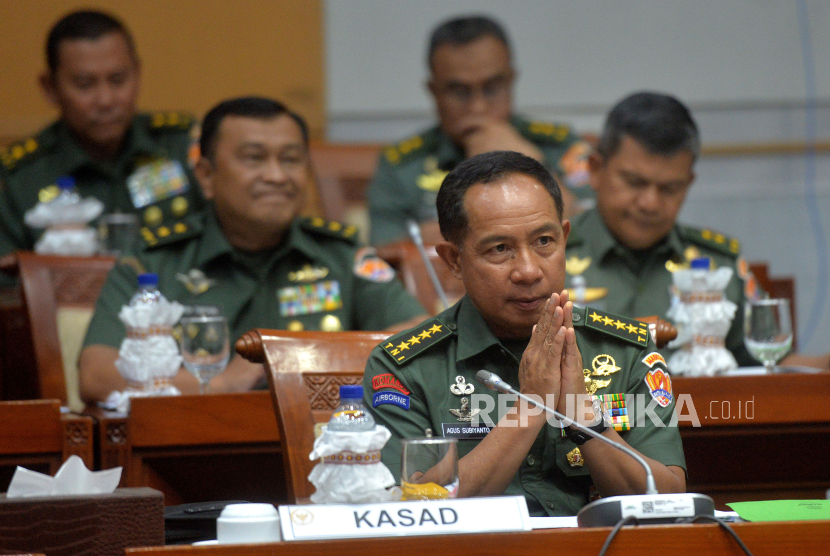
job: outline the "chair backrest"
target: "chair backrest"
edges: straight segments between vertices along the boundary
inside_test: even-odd
[[[339,385],[361,383],[368,358],[373,348],[388,338],[390,334],[381,332],[297,332],[257,329],[244,334],[236,344],[236,351],[251,361],[264,364],[279,426],[289,497],[297,501],[307,499],[314,491],[307,478],[314,465],[308,457],[313,448],[315,423],[327,422],[339,402]]]
[[[70,257],[38,255],[30,252],[17,252],[21,286],[24,304],[31,328],[40,398],[55,398],[75,410],[81,410],[83,406],[78,393],[77,361],[82,343],[97,300],[108,273],[115,263],[115,259],[111,257]]]
[[[91,417],[76,415],[61,415],[60,404],[57,400],[0,401],[0,485],[0,492],[6,491],[13,469],[18,465],[42,472],[53,474],[57,471],[62,462],[72,455],[79,455],[89,469],[93,469],[93,422]]]
[[[431,280],[425,263],[414,243],[410,241],[398,241],[378,247],[378,255],[391,265],[395,269],[407,290],[421,302],[430,314],[434,315],[444,310],[441,304],[440,298]],[[435,270],[436,275],[451,305],[460,299],[465,293],[464,285],[460,280],[454,277],[444,262],[440,259],[433,245],[426,245],[425,248],[429,262]]]
[[[768,269],[768,264],[765,262],[751,262],[749,266],[759,285],[771,298],[784,298],[790,301],[791,320],[793,335],[792,351],[795,352],[797,348],[796,312],[795,281],[793,277],[781,277],[773,278],[769,276]]]

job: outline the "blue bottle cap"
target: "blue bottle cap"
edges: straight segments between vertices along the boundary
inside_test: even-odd
[[[56,184],[60,190],[66,190],[74,188],[76,183],[74,178],[70,176],[62,176],[56,179]]]
[[[340,393],[340,399],[363,399],[363,387],[360,385],[341,385],[339,393]]]
[[[155,273],[143,273],[138,276],[138,286],[157,286],[159,281],[159,276]]]
[[[705,270],[709,270],[711,267],[711,261],[709,257],[700,257],[693,259],[690,263],[690,268],[692,269]]]

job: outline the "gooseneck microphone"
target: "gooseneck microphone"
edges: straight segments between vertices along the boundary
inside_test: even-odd
[[[485,370],[479,370],[476,374],[476,379],[488,388],[505,393],[513,394],[553,415],[567,426],[574,426],[582,432],[600,440],[627,454],[636,460],[646,471],[646,494],[615,496],[599,499],[583,507],[577,514],[577,522],[580,527],[613,526],[625,518],[636,517],[640,522],[659,523],[673,523],[680,518],[687,518],[699,515],[714,516],[714,501],[709,496],[693,493],[680,493],[658,494],[652,471],[646,460],[632,449],[617,442],[613,441],[514,389],[497,375]]]
[[[564,426],[573,426],[582,432],[600,440],[624,452],[636,460],[644,469],[646,473],[646,494],[658,494],[652,471],[645,459],[630,448],[612,440],[571,419],[557,411],[512,388],[509,384],[501,380],[499,376],[485,370],[479,370],[476,374],[476,379],[490,389],[516,395],[520,398],[531,403],[553,415],[558,419],[563,422]]]
[[[414,220],[408,220],[407,225],[408,233],[419,252],[421,258],[425,266],[430,279],[442,304],[442,310],[449,308],[449,303],[445,293],[426,251],[419,226]]]

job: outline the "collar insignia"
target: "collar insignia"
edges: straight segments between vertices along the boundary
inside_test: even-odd
[[[288,273],[288,280],[292,282],[313,282],[325,278],[329,273],[329,269],[325,267],[313,267],[309,264],[307,264],[297,271]]]

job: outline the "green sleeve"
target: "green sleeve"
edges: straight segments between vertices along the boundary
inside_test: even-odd
[[[744,281],[738,274],[737,268],[732,263],[733,275],[728,284],[727,283],[726,294],[727,299],[732,300],[737,306],[735,314],[725,340],[725,344],[727,348],[734,356],[739,366],[757,366],[761,363],[754,359],[747,349],[744,340],[744,314],[746,298]]]
[[[672,401],[664,408],[652,397],[646,378],[650,372],[657,373],[662,371],[668,376],[668,368],[661,362],[656,362],[650,367],[643,361],[648,354],[657,351],[653,343],[649,341],[649,346],[643,349],[634,362],[627,386],[626,405],[628,409],[631,429],[621,433],[622,438],[632,447],[644,455],[668,466],[677,466],[686,469],[685,459],[678,427],[673,417],[677,401],[677,393],[672,389]]]
[[[408,219],[418,220],[417,206],[412,206],[410,202],[412,194],[406,187],[416,187],[414,183],[410,184],[403,183],[386,157],[381,155],[378,166],[367,191],[367,196],[370,220],[370,244],[375,245],[380,245],[408,237],[406,223]]]
[[[356,278],[355,291],[356,298],[354,302],[358,330],[382,330],[405,321],[427,313],[421,303],[412,296],[397,277],[393,277],[389,282],[377,282],[361,278]]]
[[[123,306],[128,304],[137,289],[137,274],[134,268],[130,265],[119,262],[110,272],[104,285],[100,296],[96,304],[94,314],[89,326],[84,342],[84,347],[91,345],[106,345],[118,349],[126,334],[126,330],[123,324],[118,318],[118,314]]]
[[[380,347],[376,347],[368,360],[363,380],[364,396],[364,403],[371,411],[377,423],[386,427],[391,433],[391,437],[382,450],[382,460],[392,473],[398,483],[400,482],[401,468],[401,440],[406,438],[423,437],[425,429],[432,427],[428,409],[421,388],[409,382],[406,375],[394,364]],[[391,374],[397,378],[409,392],[409,409],[404,409],[396,405],[385,403],[375,405],[374,398],[376,393],[391,392],[401,394],[396,390],[381,387],[377,392],[372,385],[374,377],[384,374]]]

